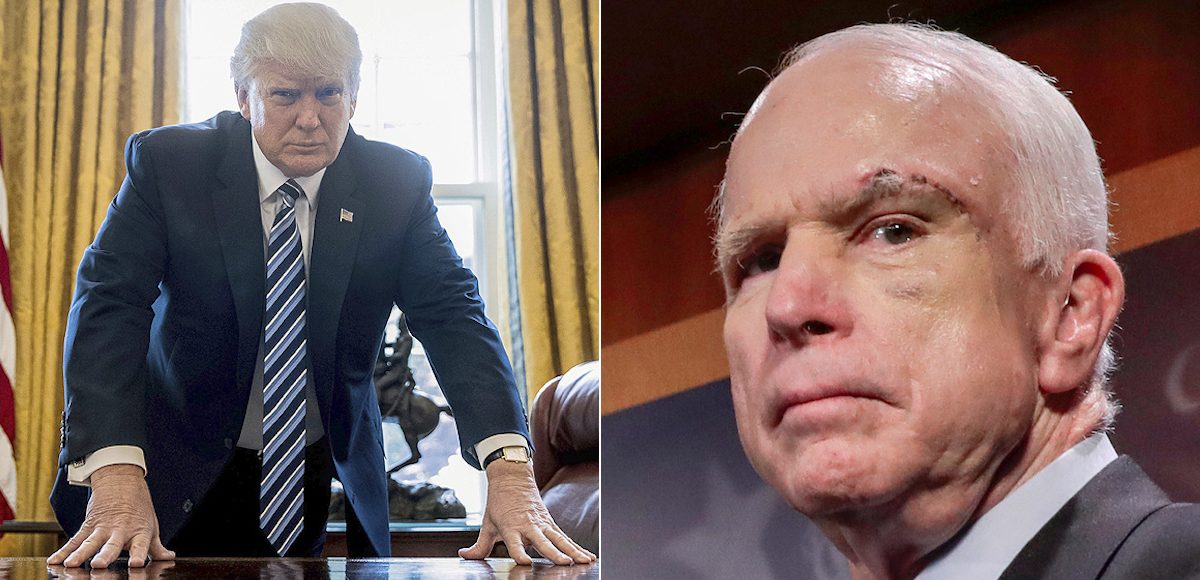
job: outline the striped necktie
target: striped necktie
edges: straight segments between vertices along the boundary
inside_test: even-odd
[[[305,267],[301,240],[296,225],[294,205],[303,192],[295,180],[289,180],[276,191],[282,201],[269,235],[266,287],[264,378],[264,406],[262,470],[260,489],[260,527],[280,555],[285,555],[301,532],[304,513],[305,393],[308,376]]]

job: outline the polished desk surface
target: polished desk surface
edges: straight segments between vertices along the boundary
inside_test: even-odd
[[[373,559],[319,558],[256,559],[252,558],[181,558],[174,561],[153,562],[145,568],[129,568],[120,561],[107,570],[70,569],[60,566],[48,566],[43,558],[1,558],[0,563],[0,577],[18,580],[39,578],[92,579],[116,580],[128,578],[149,580],[185,578],[326,578],[330,579],[353,578],[382,579],[391,578],[414,579],[424,578],[507,579],[600,579],[599,564],[567,566],[554,566],[547,560],[535,560],[533,566],[518,566],[510,559],[490,559],[482,561],[472,561],[455,558],[377,558]]]

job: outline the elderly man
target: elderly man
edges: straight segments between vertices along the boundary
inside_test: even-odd
[[[962,35],[912,25],[862,25],[824,36],[796,49],[750,110],[733,143],[718,207],[717,258],[728,296],[724,334],[740,438],[754,468],[798,510],[810,516],[845,556],[855,578],[1177,578],[1200,573],[1200,506],[1171,504],[1129,458],[1118,458],[1105,434],[1116,410],[1105,383],[1114,358],[1106,342],[1123,301],[1122,272],[1107,253],[1107,193],[1091,136],[1071,105],[1044,76]]]
[[[381,337],[393,303],[405,311],[413,333],[424,342],[447,397],[455,409],[464,459],[487,472],[490,493],[478,542],[460,555],[484,559],[497,541],[504,541],[517,563],[529,563],[528,546],[561,565],[595,559],[559,531],[542,504],[528,463],[527,426],[511,370],[494,327],[484,316],[475,278],[462,264],[435,215],[429,163],[417,154],[356,136],[348,124],[356,108],[361,55],[355,30],[330,8],[317,4],[277,5],[247,23],[230,65],[241,115],[227,111],[202,123],[150,130],[131,137],[126,152],[128,175],[80,266],[64,352],[66,397],[60,470],[52,499],[59,519],[73,537],[48,560],[50,564],[108,566],[127,548],[131,567],[175,555],[313,556],[322,551],[331,477],[336,475],[346,490],[349,548],[354,555],[388,555],[390,548],[380,417],[371,379]]]

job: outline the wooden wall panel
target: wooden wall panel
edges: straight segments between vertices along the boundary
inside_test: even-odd
[[[605,182],[603,188],[621,190],[620,196],[605,197],[602,206],[602,346],[720,307],[725,300],[722,285],[715,274],[710,243],[711,231],[707,208],[723,175],[725,149],[717,152],[705,151],[695,157],[673,161],[653,171],[645,171],[634,180],[616,184]]]
[[[1200,2],[1193,0],[1150,1],[1124,0],[1093,2],[1067,2],[1035,12],[1020,20],[997,22],[993,30],[979,36],[1016,60],[1032,63],[1058,79],[1059,88],[1068,91],[1075,106],[1091,130],[1107,173],[1112,175],[1200,144],[1200,32]]]

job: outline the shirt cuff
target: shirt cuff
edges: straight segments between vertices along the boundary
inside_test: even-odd
[[[90,486],[90,477],[96,470],[110,465],[121,464],[131,464],[140,467],[145,475],[147,470],[143,450],[137,446],[125,445],[116,445],[102,448],[90,454],[83,459],[69,464],[67,470],[67,479],[69,484],[81,486]]]
[[[504,447],[513,446],[523,447],[528,451],[529,445],[525,437],[516,433],[500,433],[486,438],[475,445],[476,458],[480,463],[492,453]]]

